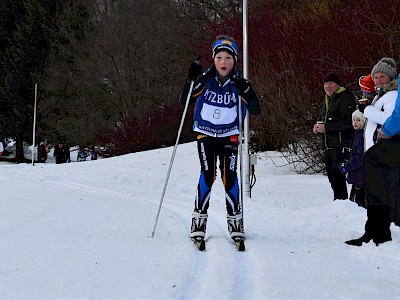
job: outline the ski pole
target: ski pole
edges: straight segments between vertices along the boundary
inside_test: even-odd
[[[194,80],[191,80],[191,82],[189,92],[186,101],[179,128],[178,133],[173,151],[171,158],[169,167],[164,185],[163,191],[161,197],[159,206],[154,226],[151,237],[153,238],[155,233],[156,228],[162,205],[166,190],[173,163],[177,147],[180,137],[184,122],[185,117],[187,112],[188,106],[193,88],[194,84]]]
[[[239,112],[238,111],[239,121],[239,150],[240,156],[239,165],[239,169],[240,175],[239,173],[240,183],[240,201],[241,207],[242,219],[243,229],[244,227],[244,217],[243,196],[243,152],[242,139],[243,135],[242,124],[242,101],[240,97],[239,98],[239,102],[238,106]]]

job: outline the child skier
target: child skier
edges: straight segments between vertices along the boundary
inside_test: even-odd
[[[365,192],[362,178],[363,170],[363,165],[364,143],[364,133],[365,117],[359,110],[355,110],[352,115],[353,126],[355,130],[355,135],[349,160],[348,162],[340,164],[339,168],[342,174],[348,173],[347,178],[347,182],[352,185],[350,196],[350,200],[357,203],[359,206],[366,207],[365,198]]]
[[[201,166],[201,171],[195,199],[194,211],[192,215],[191,237],[201,251],[206,249],[204,241],[206,230],[210,193],[216,174],[217,157],[219,161],[219,166],[225,190],[228,229],[231,237],[235,242],[239,250],[244,251],[244,234],[237,173],[237,163],[239,136],[240,131],[239,124],[239,101],[242,101],[242,122],[246,114],[246,108],[254,115],[260,114],[260,107],[258,97],[247,80],[241,77],[236,65],[238,57],[238,49],[234,39],[224,36],[218,36],[212,47],[212,53],[213,63],[211,67],[202,73],[202,67],[198,61],[191,64],[186,82],[180,98],[181,103],[185,104],[189,94],[191,83],[195,80],[189,103],[196,103],[194,114],[194,123],[193,130],[197,136],[198,153]]]

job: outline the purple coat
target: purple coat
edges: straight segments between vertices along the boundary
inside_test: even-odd
[[[349,161],[345,164],[344,169],[348,172],[347,181],[349,184],[353,184],[359,187],[363,187],[363,179],[362,181],[363,173],[363,166],[364,144],[364,129],[360,129],[355,131],[354,141],[353,142],[352,149]]]

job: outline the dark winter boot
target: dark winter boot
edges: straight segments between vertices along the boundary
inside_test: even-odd
[[[350,240],[345,242],[346,244],[354,246],[362,246],[363,243],[367,243],[371,241],[371,239],[373,239],[376,234],[377,227],[377,223],[379,218],[379,207],[376,205],[372,205],[367,207],[367,220],[365,224],[365,232],[363,236],[357,239]]]
[[[380,244],[382,244],[388,241],[392,241],[391,232],[392,231],[388,230],[375,236],[373,240],[377,247]]]
[[[376,227],[377,229],[375,235],[373,236],[373,240],[377,247],[380,244],[387,242],[392,240],[391,235],[390,226],[391,222],[390,217],[390,206],[384,205],[379,205],[381,206],[377,206],[377,222]]]
[[[228,213],[227,218],[228,230],[232,239],[235,240],[235,238],[239,238],[237,237],[243,238],[245,237],[244,233],[243,222],[242,214],[240,213],[235,215],[229,215]]]
[[[195,211],[192,215],[191,235],[192,240],[193,239],[197,237],[205,238],[203,237],[205,237],[208,214],[202,214]]]
[[[362,246],[362,243],[367,243],[372,239],[371,235],[367,232],[365,232],[363,236],[357,239],[349,240],[345,242],[346,244],[354,246]]]

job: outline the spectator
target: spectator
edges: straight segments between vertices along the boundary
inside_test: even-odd
[[[359,85],[364,98],[365,99],[366,99],[371,103],[377,93],[376,92],[375,82],[373,80],[371,74],[368,74],[368,75],[360,77],[359,80]]]
[[[325,95],[324,100],[322,105],[319,118],[313,129],[313,133],[321,134],[322,140],[322,146],[324,150],[324,159],[327,175],[334,194],[334,200],[341,199],[343,200],[348,199],[348,195],[345,175],[343,175],[337,166],[348,161],[354,137],[354,130],[352,124],[352,114],[356,107],[356,103],[352,92],[344,87],[340,87],[340,82],[338,76],[334,73],[328,73],[323,79]]]
[[[382,58],[373,68],[371,74],[377,87],[378,93],[371,105],[365,107],[365,115],[367,119],[367,128],[370,122],[377,125],[384,123],[384,130],[382,131],[378,128],[376,137],[381,139],[372,139],[372,144],[365,153],[364,158],[364,167],[363,180],[365,189],[367,206],[367,220],[365,224],[365,232],[361,238],[346,241],[347,244],[355,246],[362,246],[363,243],[367,243],[372,239],[377,246],[382,243],[392,240],[391,236],[390,225],[395,218],[394,213],[396,207],[398,207],[399,169],[399,147],[400,137],[395,122],[399,120],[396,116],[390,117],[393,111],[394,106],[398,107],[400,104],[397,90],[398,82],[394,80],[397,76],[396,65],[393,59],[387,58]],[[367,130],[365,137],[367,140]]]
[[[53,155],[54,155],[56,162],[56,164],[68,163],[71,161],[70,158],[70,154],[69,149],[62,143],[60,143],[55,146]]]
[[[350,200],[356,203],[360,206],[366,208],[365,199],[365,192],[362,179],[363,169],[364,140],[364,130],[365,118],[362,113],[358,109],[352,113],[353,126],[355,130],[355,136],[349,161],[346,163],[342,163],[339,167],[342,174],[347,174],[347,182],[352,185],[350,196]]]
[[[363,113],[367,120],[365,130],[365,152],[377,141],[377,134],[376,129],[379,128],[392,113],[394,108],[397,95],[397,81],[395,79],[397,74],[396,71],[396,65],[393,59],[389,58],[383,58],[372,68],[371,75],[376,87],[377,95],[373,98],[372,102],[369,102],[365,105],[359,104],[359,110]]]
[[[78,163],[80,161],[86,161],[86,159],[88,155],[83,147],[80,147],[77,154],[77,159]]]
[[[38,151],[38,162],[41,163],[45,163],[48,157],[48,149],[47,140],[45,139],[39,144]]]
[[[97,160],[98,155],[97,152],[97,151],[93,145],[91,148],[90,154],[91,160]]]

